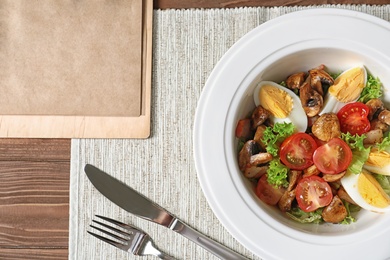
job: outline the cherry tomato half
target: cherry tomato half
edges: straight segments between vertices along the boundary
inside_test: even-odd
[[[311,212],[319,208],[329,205],[333,197],[331,188],[327,182],[321,178],[315,175],[303,178],[298,182],[296,189],[296,198],[298,205],[303,211],[307,212]]]
[[[338,120],[339,118],[341,132],[345,133],[348,132],[355,136],[355,134],[362,135],[370,130],[370,122],[368,118],[369,110],[368,106],[360,102],[354,102],[348,104],[341,108],[337,114]]]
[[[296,133],[285,139],[281,145],[280,150],[280,159],[284,165],[291,169],[298,170],[302,170],[307,168],[313,164],[313,159],[312,159],[314,151],[317,149],[317,145],[315,141],[309,134],[303,133]]]
[[[338,138],[334,138],[325,144],[317,148],[314,152],[313,156],[313,160],[315,165],[322,173],[329,174],[336,174],[346,170],[351,162],[352,158],[352,152],[350,148],[342,139]]]

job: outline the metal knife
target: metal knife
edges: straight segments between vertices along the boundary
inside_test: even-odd
[[[164,209],[130,187],[106,173],[95,167],[89,164],[87,164],[84,169],[88,177],[97,190],[98,190],[110,200],[125,210],[137,216],[164,226],[180,234],[201,246],[219,258],[231,260],[236,259],[248,259],[224,246],[200,233],[183,222]]]

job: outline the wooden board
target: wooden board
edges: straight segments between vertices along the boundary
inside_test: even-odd
[[[105,63],[109,58],[98,59],[101,70],[93,71],[95,54],[86,57],[93,57],[92,61],[85,58],[75,59],[73,52],[69,50],[69,43],[67,51],[73,54],[70,67],[72,72],[77,71],[74,67],[84,60],[88,60],[87,65],[92,69],[91,76],[81,77],[81,87],[85,85],[85,89],[73,91],[67,91],[60,83],[64,81],[68,84],[74,80],[72,76],[62,77],[57,90],[62,92],[55,97],[56,102],[46,103],[51,94],[43,95],[34,101],[34,91],[30,89],[25,90],[29,93],[29,98],[20,98],[26,83],[21,87],[11,87],[21,81],[16,67],[12,71],[8,81],[1,81],[3,86],[11,81],[9,93],[15,90],[19,96],[8,96],[3,93],[3,104],[9,100],[9,105],[1,110],[5,111],[0,116],[0,137],[21,138],[147,138],[150,134],[150,112],[152,57],[152,25],[153,1],[131,0],[135,3],[141,3],[142,14],[140,18],[140,46],[139,61],[136,56],[137,52],[133,52],[124,60],[129,62],[129,68],[123,69],[125,63],[115,63],[119,58],[112,58],[113,64],[106,64],[111,70],[105,68]],[[108,31],[122,26],[125,22],[115,25],[116,21],[105,6],[98,9],[101,20],[104,20],[97,25],[108,26]],[[9,32],[16,26],[6,26],[16,22],[12,15],[9,22],[0,19],[0,36],[7,35],[10,43],[13,35]],[[126,51],[125,39],[131,43],[137,39],[126,37],[126,29],[116,29],[120,32],[114,41],[124,41],[117,43]],[[98,73],[103,74],[108,71],[113,73],[106,78],[106,82],[98,90],[96,86],[99,81]],[[124,84],[116,92],[112,91],[115,98],[105,98],[111,93],[106,84],[112,82],[116,85]],[[96,41],[102,46],[104,42],[109,45],[111,41],[100,39],[95,32],[91,37],[87,38],[92,44]],[[2,48],[0,48],[0,54],[10,59],[16,57],[14,64],[20,66],[23,62],[17,63],[18,53],[1,52]],[[52,73],[46,74],[44,70],[38,72],[46,78],[55,75],[65,75],[59,68],[55,68]],[[79,17],[84,17],[88,7],[88,2],[84,5],[80,2],[78,7]],[[95,7],[99,5],[117,5],[122,2],[128,5],[128,1],[110,2],[99,1],[93,3]],[[122,15],[128,24],[133,21],[130,11],[126,18],[122,10]],[[14,7],[20,13],[21,5],[30,1],[26,0],[18,0],[19,5]],[[82,84],[84,82],[88,82],[88,77],[95,80],[94,84]],[[6,68],[7,63],[3,59],[2,68]],[[41,0],[40,4],[44,5],[50,1]],[[64,3],[67,1],[59,2],[53,1],[53,5]],[[24,103],[31,103],[37,101],[38,105],[33,104],[29,106]],[[87,29],[77,30],[84,35]],[[57,88],[47,89],[48,93],[53,92]],[[60,34],[49,31],[49,36]],[[46,92],[46,89],[41,87],[39,93]],[[29,75],[36,76],[32,68]],[[139,74],[139,80],[131,81]],[[116,10],[120,13],[122,9],[116,6]],[[77,19],[73,19],[70,25],[76,23]],[[49,60],[48,65],[57,64]],[[62,19],[66,20],[67,15],[63,15]],[[94,26],[94,22],[85,24]],[[28,10],[23,13],[31,15]],[[64,57],[62,48],[60,56]],[[66,101],[61,102],[62,95]],[[96,53],[102,52],[100,47]],[[81,52],[89,49],[84,47]],[[45,44],[37,40],[40,45]],[[127,76],[134,71],[131,77]],[[138,11],[138,6],[133,8]],[[23,68],[22,74],[27,68]],[[74,99],[75,105],[71,104]],[[89,30],[94,32],[95,28]],[[80,97],[82,91],[84,96]],[[89,16],[94,17],[95,13]],[[58,45],[61,49],[63,45]],[[55,104],[59,104],[57,109]],[[36,19],[41,22],[40,18]]]

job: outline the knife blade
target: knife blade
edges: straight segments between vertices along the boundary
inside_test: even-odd
[[[120,207],[129,212],[137,216],[164,226],[180,234],[206,249],[213,254],[221,259],[248,259],[219,243],[209,238],[192,228],[158,205],[127,185],[111,176],[105,172],[92,165],[87,164],[84,169],[87,176],[96,189],[106,197]]]

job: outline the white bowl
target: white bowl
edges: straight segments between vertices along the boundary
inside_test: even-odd
[[[357,222],[350,225],[317,224],[300,224],[282,215],[278,209],[268,206],[257,198],[250,183],[241,173],[237,164],[237,141],[234,135],[235,128],[238,120],[245,117],[255,106],[253,100],[253,92],[257,83],[263,80],[279,82],[294,72],[305,71],[324,63],[329,71],[338,72],[359,65],[364,65],[370,74],[380,78],[386,90],[384,96],[385,104],[390,107],[390,23],[375,17],[358,12],[338,9],[313,9],[289,14],[272,20],[254,29],[237,42],[223,57],[212,72],[201,95],[195,117],[194,138],[195,163],[201,185],[207,199],[214,212],[221,222],[236,239],[254,253],[266,259],[302,259],[302,252],[315,254],[315,259],[343,259],[347,257],[355,259],[385,259],[390,257],[390,214],[377,214],[362,210],[357,217]],[[290,249],[281,249],[281,245]]]

